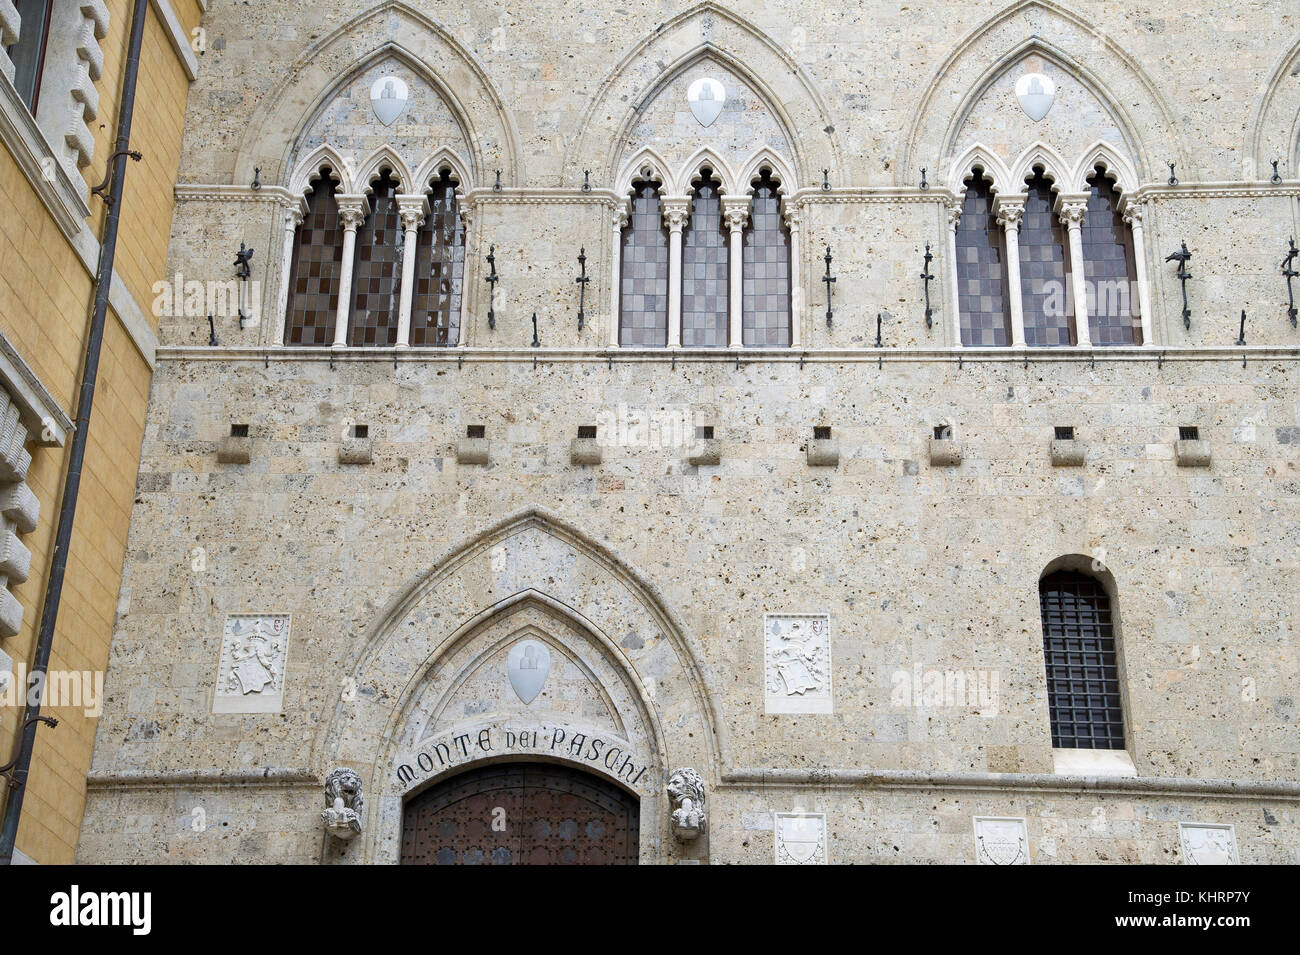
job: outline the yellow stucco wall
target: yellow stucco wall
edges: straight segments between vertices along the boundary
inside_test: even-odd
[[[105,671],[116,606],[150,384],[151,369],[112,309],[107,322],[67,575],[50,662],[50,670]],[[8,151],[0,147],[0,190],[10,205],[0,227],[0,328],[65,411],[75,417],[80,374],[94,291],[92,277]],[[131,145],[145,153],[144,161],[128,165],[116,261],[116,277],[150,320],[151,285],[164,277],[188,83],[177,53],[151,3],[142,52]],[[54,864],[73,861],[85,802],[85,776],[90,764],[96,723],[77,707],[48,710],[61,721],[57,729],[39,728],[16,847],[39,863]],[[28,446],[34,457],[27,482],[40,501],[40,526],[21,540],[32,552],[31,577],[12,589],[25,610],[22,631],[2,645],[15,662],[30,664],[48,574],[68,449]],[[110,32],[101,42],[106,67],[98,85],[100,108],[94,159],[83,175],[93,185],[103,179],[116,127],[131,8],[130,0],[110,0]],[[21,710],[0,706],[0,753],[6,761],[14,747]],[[173,8],[187,33],[198,25],[201,12],[195,0],[173,0]],[[104,205],[93,196],[87,227],[97,239],[102,229]]]

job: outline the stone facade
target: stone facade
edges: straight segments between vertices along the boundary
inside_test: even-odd
[[[397,862],[406,800],[466,769],[495,761],[548,760],[612,780],[639,799],[642,862],[1300,862],[1300,663],[1294,630],[1300,579],[1300,335],[1288,320],[1281,258],[1300,221],[1300,18],[1277,7],[1217,10],[1213,37],[1170,5],[1039,2],[914,9],[738,3],[586,12],[545,5],[499,11],[436,3],[323,2],[304,10],[212,4],[203,23],[215,46],[190,96],[167,281],[228,279],[233,244],[254,246],[252,316],[202,318],[163,316],[109,676],[79,854],[81,861]],[[949,231],[973,162],[1010,195],[1037,165],[1069,196],[1097,160],[1115,176],[1141,257],[1144,343],[1124,347],[966,348],[958,340]],[[285,254],[302,195],[322,161],[338,171],[342,194],[362,196],[385,167],[412,193],[445,165],[457,177],[468,245],[461,343],[445,348],[283,347]],[[613,291],[627,190],[646,168],[677,198],[705,166],[735,195],[763,168],[777,173],[794,248],[793,348],[618,348]],[[1038,581],[1060,567],[1103,579],[1116,612],[1126,749],[1107,753],[1052,750]],[[283,692],[273,713],[225,704],[228,619],[291,619],[280,685],[273,655],[252,656]],[[357,772],[365,798],[359,828],[322,826],[324,779],[339,767]],[[684,840],[666,785],[683,768],[697,770],[708,794],[705,831]],[[1058,96],[1041,122],[1022,111],[1014,86],[1029,71],[1053,80]],[[525,701],[510,651],[526,639],[545,649],[541,690]],[[700,125],[686,97],[698,77],[720,81],[727,99],[715,123]],[[410,101],[390,125],[370,110],[369,93],[384,76],[402,80]],[[1181,467],[1174,447],[1192,426],[1209,449],[1208,467]],[[1187,329],[1170,251],[1191,248]],[[247,425],[247,464],[218,460],[234,425]],[[339,461],[363,425],[369,460]],[[934,251],[927,325],[922,255]],[[580,292],[578,249],[594,281]],[[501,278],[488,293],[488,248]],[[1052,444],[1072,441],[1065,467]]]

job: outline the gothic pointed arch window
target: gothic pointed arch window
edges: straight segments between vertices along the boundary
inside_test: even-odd
[[[352,289],[352,310],[349,330],[351,346],[393,346],[397,341],[403,244],[403,230],[396,196],[399,185],[391,170],[383,170],[373,185],[371,197],[371,212],[359,230],[356,240]]]
[[[704,167],[692,193],[690,217],[682,236],[682,318],[681,341],[683,347],[724,347],[728,344],[729,300],[729,259],[728,236],[723,220],[720,182],[710,169]]]
[[[1026,344],[1030,346],[1068,346],[1072,344],[1073,299],[1068,295],[1065,232],[1055,212],[1052,183],[1040,168],[1027,182],[1024,211],[1018,239],[1021,292]]]
[[[632,185],[631,213],[622,234],[619,309],[619,345],[635,347],[666,347],[668,335],[669,234],[664,222],[660,184],[648,178],[635,180]]]
[[[1095,345],[1143,345],[1140,314],[1136,303],[1136,258],[1132,233],[1120,212],[1120,193],[1102,166],[1098,166],[1087,181],[1090,190],[1085,217],[1080,229],[1086,279],[1089,292],[1088,313],[1091,342]]]
[[[335,195],[340,183],[330,166],[322,166],[319,175],[306,195],[306,210],[303,220],[296,228],[290,274],[284,338],[285,345],[330,345],[333,339],[342,270],[343,230]]]
[[[1055,749],[1121,749],[1125,748],[1115,622],[1110,597],[1101,581],[1081,573],[1064,570],[1045,575],[1039,583],[1052,743]]]
[[[742,284],[743,345],[789,347],[792,338],[791,281],[791,253],[789,233],[782,221],[779,182],[774,179],[770,170],[765,170],[752,182],[753,196],[749,221],[743,232]]]
[[[1005,346],[1011,344],[1011,318],[1006,273],[1006,243],[1004,230],[994,215],[992,186],[980,168],[975,168],[965,192],[955,238],[961,339],[964,346]]]
[[[411,346],[455,346],[459,341],[465,255],[465,235],[456,193],[459,183],[449,169],[444,169],[431,183],[428,193],[429,213],[420,229],[417,244],[410,337]]]

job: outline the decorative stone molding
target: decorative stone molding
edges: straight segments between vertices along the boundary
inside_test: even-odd
[[[703,779],[696,770],[689,768],[676,770],[671,776],[665,790],[672,805],[671,822],[674,835],[680,841],[687,842],[695,840],[703,832],[707,831],[706,790]]]
[[[94,152],[94,135],[91,127],[98,117],[98,95],[95,85],[103,75],[104,55],[99,42],[108,34],[109,12],[103,0],[81,0],[77,3],[73,52],[76,59],[70,63],[72,73],[58,81],[59,88],[66,86],[67,94],[63,107],[69,112],[63,121],[62,140],[66,150],[65,161],[76,170],[91,164]],[[47,84],[53,78],[46,76]]]
[[[1230,824],[1219,824],[1188,822],[1179,822],[1180,845],[1185,864],[1204,865],[1239,865],[1239,858],[1234,826]]]
[[[1025,818],[977,817],[973,819],[976,848],[976,862],[980,865],[1026,865],[1031,864]]]
[[[278,713],[282,709],[291,621],[290,615],[234,614],[226,617],[213,704],[213,713]]]
[[[827,865],[826,814],[802,812],[782,813],[774,813],[774,833],[775,865]]]
[[[6,390],[0,388],[0,637],[15,637],[21,626],[24,609],[9,589],[12,584],[26,581],[30,567],[31,554],[16,535],[30,533],[35,530],[39,513],[39,502],[25,483],[32,456],[24,447],[28,433],[21,420],[21,412]]]
[[[322,820],[329,835],[342,840],[350,840],[362,831],[362,816],[364,809],[363,786],[362,778],[356,771],[346,768],[337,768],[326,777],[325,788],[327,807],[322,813]]]
[[[764,620],[765,652],[765,713],[783,714],[831,713],[833,709],[831,685],[831,652],[828,614],[766,614]]]

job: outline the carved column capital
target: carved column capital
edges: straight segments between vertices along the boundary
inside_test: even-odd
[[[368,201],[364,195],[341,195],[336,197],[340,220],[345,230],[353,231],[364,221],[370,210]]]
[[[686,196],[671,196],[662,198],[663,220],[670,230],[681,232],[689,218],[690,210],[690,198]]]
[[[1025,196],[995,196],[994,201],[994,212],[996,220],[999,224],[1013,231],[1018,230],[1024,214]]]
[[[803,213],[802,209],[792,206],[786,206],[783,210],[783,217],[786,227],[791,230],[797,230],[802,228]]]
[[[949,228],[955,231],[958,227],[962,214],[963,207],[961,202],[954,202],[946,206],[947,221]]]
[[[748,196],[729,197],[725,196],[721,199],[723,216],[729,231],[741,231],[748,221],[750,215],[751,201]]]
[[[1076,228],[1083,223],[1087,212],[1087,198],[1068,196],[1059,196],[1056,205],[1056,212],[1062,224],[1072,228]]]
[[[429,213],[429,205],[426,195],[402,194],[396,197],[401,220],[406,231],[417,231]]]

